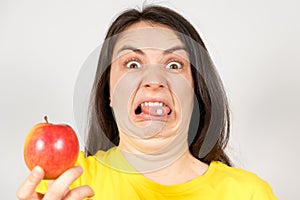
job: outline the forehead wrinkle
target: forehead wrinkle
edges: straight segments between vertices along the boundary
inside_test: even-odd
[[[129,46],[136,47],[133,49],[143,49],[139,47],[148,47],[160,49],[167,49],[167,47],[172,46],[170,45],[179,46],[181,45],[184,46],[183,42],[179,37],[173,30],[158,28],[140,28],[142,29],[138,29],[128,30],[120,34],[117,40],[116,47]],[[168,50],[173,51],[173,47],[168,49]],[[117,47],[117,51],[116,53],[118,54],[120,50],[119,51]]]
[[[175,53],[178,52],[184,52],[188,57],[188,52],[186,48],[184,46],[180,45],[175,46],[164,50],[157,48],[140,48],[142,49],[129,45],[125,45],[118,50],[116,55],[118,56],[121,53],[125,51],[131,51],[138,54],[143,55],[145,55],[145,51],[144,53],[143,49],[156,49],[164,51],[162,53],[163,56],[170,54],[175,54],[184,57],[186,56],[180,55],[183,53]]]

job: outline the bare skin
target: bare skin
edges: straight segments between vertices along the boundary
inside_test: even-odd
[[[70,169],[63,173],[60,177],[55,180],[49,182],[49,189],[45,195],[38,193],[35,190],[38,185],[42,180],[44,176],[44,172],[43,169],[37,166],[32,171],[26,179],[18,190],[17,195],[18,199],[23,200],[52,200],[65,200],[72,199],[72,200],[88,198],[94,196],[94,191],[88,186],[82,186],[69,190],[69,186],[82,174],[82,168],[77,166]]]
[[[184,48],[184,45],[174,32],[166,26],[158,24],[145,22],[139,22],[127,28],[128,33],[121,37],[117,43],[113,54],[115,58],[111,66],[110,82],[111,106],[114,110],[117,117],[120,137],[119,149],[131,154],[127,159],[133,167],[147,178],[161,184],[170,185],[184,183],[202,175],[207,171],[208,165],[193,157],[189,151],[187,143],[189,118],[192,111],[193,84],[193,80],[188,55]],[[141,102],[144,97],[152,98],[156,97],[160,98],[168,102],[173,111],[169,117],[164,123],[160,131],[149,134],[145,137],[137,127],[148,128],[150,124],[154,126],[160,126],[155,124],[160,119],[150,118],[141,119],[135,116],[133,111],[137,102]],[[153,166],[152,169],[144,169],[139,163],[148,163],[143,166]],[[131,121],[127,123],[123,123],[127,116],[130,116]],[[120,112],[120,110],[128,108],[129,112]],[[138,49],[133,50],[127,46],[132,46]],[[175,50],[171,52],[165,51],[170,48]],[[167,67],[172,64],[172,71]],[[156,160],[154,161],[152,155],[155,155]],[[163,164],[161,164],[164,160],[169,160]],[[158,162],[157,166],[153,162]]]
[[[130,121],[122,127],[123,121],[117,121],[119,127],[120,139],[119,148],[124,151],[135,154],[139,154],[146,155],[139,158],[144,163],[153,163],[153,160],[148,159],[147,154],[155,153],[157,156],[157,165],[153,164],[153,170],[147,172],[142,169],[139,170],[145,177],[158,183],[166,185],[171,185],[184,183],[202,175],[207,171],[208,165],[194,158],[189,151],[187,142],[189,115],[192,111],[193,95],[193,83],[190,66],[186,52],[181,47],[182,43],[172,33],[165,39],[166,45],[152,48],[140,49],[141,54],[137,55],[135,51],[123,52],[124,56],[113,61],[110,80],[111,96],[112,101],[110,106],[118,112],[114,113],[122,119],[128,114],[128,105],[135,105],[141,100],[142,96],[147,96],[152,97],[156,95],[166,101],[172,109],[172,114],[163,122],[162,131],[148,135],[137,131],[126,131],[129,130],[142,130],[154,121],[138,119],[134,116],[133,108],[129,106],[130,114]],[[28,199],[33,200],[41,200],[82,199],[92,197],[95,192],[88,186],[82,186],[69,190],[70,185],[82,174],[82,167],[75,167],[68,170],[55,180],[50,182],[48,190],[45,195],[35,192],[36,188],[43,178],[44,172],[40,167],[36,167],[26,179],[17,192],[18,199],[24,200]],[[128,66],[139,66],[139,64],[149,66],[146,71],[147,76],[134,76],[134,79],[129,79],[130,77]],[[139,22],[128,28],[128,30],[151,27],[155,26],[163,28],[167,26],[150,24],[143,22]],[[156,168],[161,161],[171,157],[170,161],[162,168]],[[115,89],[122,85],[126,86],[123,91],[123,96],[119,97],[120,93]],[[177,48],[176,53],[165,52],[165,47]],[[121,58],[128,58],[129,62],[124,66]],[[160,66],[171,66],[176,68],[169,69],[163,68]],[[130,163],[135,167],[134,163],[141,163],[134,160]],[[136,57],[140,58],[137,60],[129,60]],[[132,86],[132,91],[125,91]],[[143,40],[137,40],[137,42],[143,42]],[[136,77],[143,77],[140,80]],[[180,102],[183,98],[185,102]],[[122,83],[118,85],[119,81]]]
[[[170,185],[181,184],[190,181],[195,178],[203,175],[208,169],[208,165],[196,159],[187,151],[183,156],[174,163],[171,165],[160,170],[154,172],[148,173],[143,174],[145,177],[157,183],[165,185]]]

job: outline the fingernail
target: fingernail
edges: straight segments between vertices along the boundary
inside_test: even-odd
[[[31,173],[34,178],[39,179],[40,179],[41,176],[43,171],[41,167],[37,166],[35,167],[34,167]]]
[[[83,171],[83,170],[81,166],[76,166],[76,170],[78,170],[81,174]]]

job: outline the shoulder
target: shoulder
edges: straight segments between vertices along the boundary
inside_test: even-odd
[[[98,151],[95,155],[86,157],[83,152],[80,152],[77,162],[77,164],[83,167],[84,171],[86,170],[91,171],[95,173],[104,172],[110,172],[108,173],[117,172],[115,173],[122,171],[131,172],[135,172],[135,170],[129,164],[118,149],[117,147],[113,147],[107,151]]]
[[[116,148],[111,148],[110,150],[106,151],[99,150],[95,155],[87,156],[85,156],[84,152],[80,151],[79,154],[77,161],[77,164],[82,166],[84,167],[86,165],[96,166],[101,163],[106,162],[110,159],[112,153],[113,155],[116,150],[114,149]]]
[[[222,181],[230,182],[231,183],[245,186],[249,185],[253,187],[254,186],[259,186],[264,185],[267,183],[255,174],[246,170],[239,168],[231,167],[221,162],[217,161],[213,161],[210,165],[210,167],[213,172],[213,177],[223,178],[222,179]]]
[[[109,155],[111,150],[107,151],[99,151],[94,155],[89,156],[85,156],[84,152],[79,152],[79,155],[77,160],[76,165],[80,165],[83,169],[85,173],[94,173],[102,171],[105,167],[108,159],[109,159]]]
[[[276,199],[269,184],[264,180],[255,174],[246,170],[238,168],[232,167],[226,165],[221,162],[213,161],[210,165],[211,175],[212,181],[216,184],[220,185],[228,191],[236,191],[237,193],[241,193],[242,196],[246,194],[254,199]]]
[[[221,162],[217,161],[213,161],[210,165],[210,167],[212,167],[215,173],[219,175],[217,176],[222,176],[223,178],[227,178],[233,180],[244,183],[250,182],[251,183],[262,182],[262,179],[261,179],[255,174],[246,170],[239,168],[231,167]]]

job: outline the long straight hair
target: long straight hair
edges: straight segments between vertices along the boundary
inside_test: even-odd
[[[192,155],[196,158],[208,164],[212,161],[220,161],[228,165],[232,165],[224,150],[228,142],[230,129],[230,120],[228,102],[221,80],[210,58],[205,45],[197,31],[186,19],[176,12],[168,8],[159,6],[146,6],[140,11],[136,9],[127,10],[122,13],[114,20],[107,33],[100,53],[98,66],[91,95],[90,108],[89,128],[86,142],[85,153],[86,156],[93,155],[100,150],[106,150],[119,143],[119,134],[116,122],[110,105],[109,94],[110,66],[112,59],[112,53],[117,39],[111,39],[116,35],[121,33],[129,26],[142,21],[153,23],[166,25],[172,29],[177,31],[185,35],[198,43],[201,48],[191,44],[188,40],[182,39],[186,46],[190,57],[191,68],[194,84],[194,92],[198,103],[194,105],[199,110],[200,114],[199,120],[196,122],[197,126],[196,135],[192,139],[189,149]],[[215,134],[217,137],[213,145],[209,148],[209,152],[202,155],[200,150],[209,134]],[[201,56],[201,51],[205,51],[206,57]],[[213,133],[209,129],[213,122]],[[201,71],[197,70],[197,65],[201,66]],[[203,65],[204,59],[207,64]],[[99,133],[100,129],[104,134]],[[194,119],[192,114],[192,120]]]

